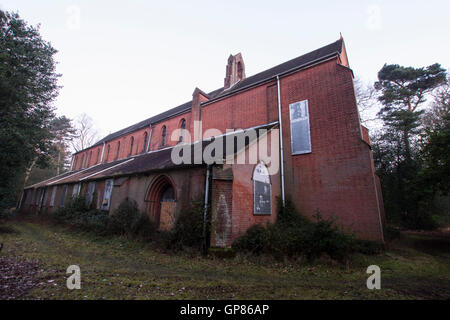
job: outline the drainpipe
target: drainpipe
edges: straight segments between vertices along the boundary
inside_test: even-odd
[[[150,143],[152,136],[152,126],[150,123],[150,131],[147,144],[146,151],[147,152],[149,151]]]
[[[106,143],[106,140],[103,144],[102,152],[101,157],[100,163],[103,163],[104,152]]]
[[[276,77],[277,81],[277,85],[278,107],[279,124],[280,130],[279,138],[280,146],[280,158],[281,184],[281,189],[282,201],[283,209],[285,206],[285,194],[284,173],[284,154],[283,139],[282,120],[281,105],[280,86],[280,82],[278,74]]]
[[[203,255],[206,256],[207,254],[207,237],[206,233],[207,221],[207,213],[209,197],[209,186],[210,174],[211,166],[209,165],[208,164],[206,173],[205,190],[204,208],[203,217]]]

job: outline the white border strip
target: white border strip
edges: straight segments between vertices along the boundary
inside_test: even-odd
[[[125,161],[107,168],[100,171],[87,176],[78,180],[78,181],[82,181],[89,178],[99,174],[101,173],[109,170],[124,164],[134,160],[136,158],[132,158],[130,159]]]

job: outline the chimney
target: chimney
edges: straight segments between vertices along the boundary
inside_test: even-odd
[[[236,83],[245,79],[245,66],[241,53],[239,53],[235,55],[230,55],[228,59],[228,63],[226,69],[226,76],[224,80],[224,88],[227,89],[231,88]]]
[[[202,110],[201,107],[201,103],[209,100],[208,95],[198,88],[194,89],[191,110],[192,110],[191,115],[191,119],[190,132],[194,141],[202,140],[201,112]]]

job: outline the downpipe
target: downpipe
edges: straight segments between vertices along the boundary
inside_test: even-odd
[[[280,80],[278,75],[276,76],[277,82],[277,87],[278,109],[279,124],[280,132],[279,136],[280,150],[280,166],[281,186],[282,206],[285,207],[285,192],[284,171],[284,153],[283,140],[282,119],[281,106],[280,85]]]
[[[202,252],[205,257],[207,254],[208,249],[207,242],[207,229],[207,215],[208,211],[209,193],[209,185],[211,166],[209,165],[208,164],[206,173],[205,190],[204,206],[203,211],[203,239]]]

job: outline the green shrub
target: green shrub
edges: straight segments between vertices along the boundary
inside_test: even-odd
[[[54,214],[43,213],[43,217],[53,219],[57,222],[71,226],[80,229],[88,231],[93,231],[100,234],[105,234],[106,232],[108,217],[105,213],[95,209],[89,209],[83,196],[82,196],[72,198],[68,204],[64,207],[59,207]]]
[[[141,213],[138,208],[137,203],[133,200],[127,198],[120,204],[119,208],[110,215],[87,205],[83,196],[73,198],[65,207],[58,208],[53,215],[45,215],[55,220],[56,222],[74,227],[81,230],[94,232],[100,235],[123,235],[129,237],[138,238],[146,240],[150,240],[156,229],[154,224],[145,213]]]
[[[108,226],[108,231],[110,234],[121,235],[133,238],[138,238],[146,240],[151,240],[156,230],[154,222],[150,220],[147,214],[143,212],[140,212],[136,201],[127,197],[109,217]]]
[[[119,235],[123,235],[127,236],[132,234],[132,226],[134,221],[140,214],[137,203],[133,200],[127,197],[111,215],[109,220],[108,227],[108,231],[112,234]]]
[[[307,219],[300,215],[296,209],[294,204],[288,199],[285,200],[285,205],[283,208],[281,197],[277,197],[277,219],[276,224],[281,227],[285,227],[290,228],[296,226],[301,226],[309,222]]]
[[[357,241],[353,235],[342,232],[335,224],[335,219],[323,219],[319,212],[314,217],[316,221],[311,221],[299,215],[290,201],[287,201],[285,209],[279,209],[276,223],[265,226],[255,225],[248,229],[244,236],[236,240],[233,244],[233,248],[237,250],[251,252],[255,254],[267,253],[279,258],[286,256],[289,257],[301,255],[305,256],[309,260],[313,260],[325,253],[335,260],[344,260],[351,252],[358,251],[366,253],[373,253],[377,252],[376,247],[371,242]]]
[[[135,237],[140,239],[150,241],[148,240],[153,240],[153,237],[156,231],[156,227],[154,222],[150,219],[146,213],[145,213],[140,212],[138,216],[134,218],[131,226],[131,230],[132,234]]]
[[[245,251],[249,251],[255,254],[259,254],[262,253],[269,248],[271,239],[269,230],[262,225],[256,224],[249,228],[244,236],[236,240],[233,244],[233,248],[237,250]]]
[[[387,241],[398,239],[402,237],[402,235],[400,229],[390,225],[388,225],[385,229],[385,237]]]
[[[204,201],[200,200],[195,200],[190,210],[182,211],[177,218],[173,229],[170,235],[168,246],[171,248],[178,249],[184,246],[193,247],[201,247],[203,242]],[[210,231],[210,216],[208,213],[207,218],[207,228],[206,233],[209,237]]]

